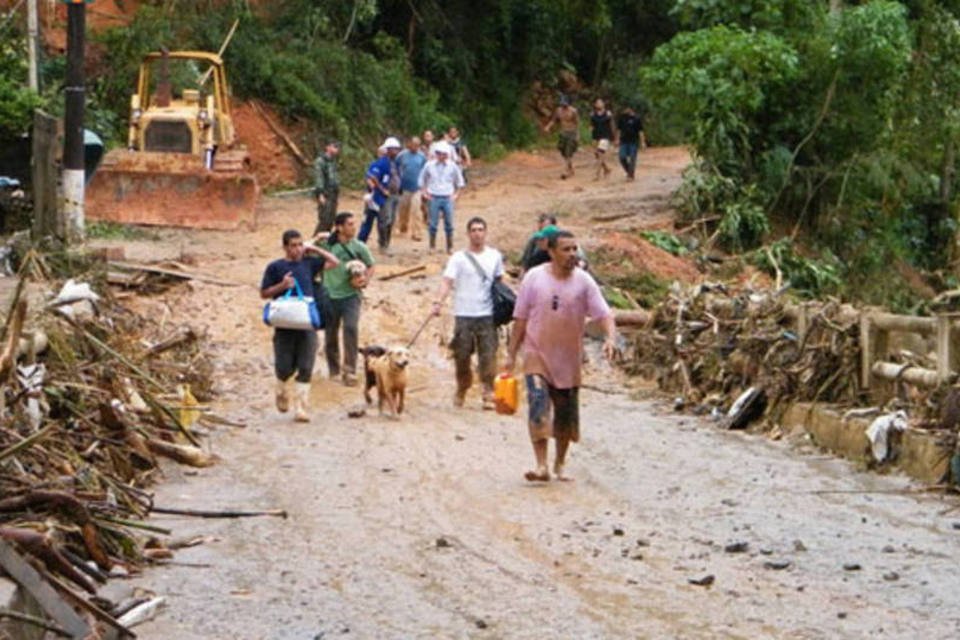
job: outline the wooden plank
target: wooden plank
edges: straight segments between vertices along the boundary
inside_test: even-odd
[[[34,114],[31,169],[34,210],[32,234],[34,240],[45,237],[65,238],[66,224],[57,200],[58,132],[57,119],[37,109]]]
[[[118,261],[109,261],[109,265],[120,269],[135,270],[144,272],[170,276],[186,280],[195,280],[225,286],[243,286],[241,283],[225,280],[199,273],[165,268],[149,265]]]
[[[4,540],[0,540],[0,565],[8,575],[32,596],[46,613],[72,638],[85,638],[92,632],[86,622],[41,576],[11,545]]]
[[[876,328],[885,331],[912,332],[926,335],[935,332],[937,327],[937,318],[925,317],[909,316],[885,313],[873,313],[871,316],[871,321]]]

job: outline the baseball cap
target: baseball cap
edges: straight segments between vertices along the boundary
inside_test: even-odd
[[[381,146],[385,149],[396,148],[402,148],[402,145],[396,137],[391,136],[386,138]]]
[[[442,140],[436,143],[432,146],[432,150],[434,154],[441,153],[449,155],[451,152],[450,144]]]
[[[548,225],[543,228],[534,234],[534,239],[543,239],[548,238],[553,235],[557,234],[560,230],[557,226],[553,225]]]

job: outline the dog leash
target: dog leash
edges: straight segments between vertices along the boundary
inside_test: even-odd
[[[406,346],[408,349],[412,347],[414,343],[427,325],[433,317],[433,313],[430,313],[417,330],[409,342]]]

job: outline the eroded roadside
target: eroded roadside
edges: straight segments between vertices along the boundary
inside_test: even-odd
[[[157,490],[157,504],[190,508],[286,508],[290,519],[208,520],[154,518],[180,535],[208,535],[217,540],[178,553],[175,561],[206,566],[170,566],[151,570],[135,582],[168,597],[170,607],[137,632],[143,638],[309,638],[612,637],[857,638],[867,636],[948,638],[960,632],[955,573],[960,555],[960,513],[937,515],[947,505],[905,494],[906,480],[859,473],[847,463],[786,443],[717,431],[712,425],[662,411],[655,403],[632,399],[635,384],[596,364],[583,397],[584,440],[571,454],[572,485],[529,486],[520,477],[532,458],[522,419],[480,412],[478,397],[463,411],[450,408],[454,374],[440,344],[451,322],[433,322],[415,346],[409,415],[398,423],[372,415],[350,420],[345,413],[360,402],[360,392],[318,377],[313,389],[315,417],[309,426],[296,425],[271,408],[269,332],[258,324],[255,285],[285,226],[311,226],[310,202],[267,200],[258,230],[250,235],[169,233],[143,251],[188,251],[200,257],[201,268],[246,284],[232,289],[199,283],[152,304],[206,327],[216,352],[223,413],[248,421],[247,429],[217,431],[209,442],[225,462],[192,475],[173,467]],[[567,224],[591,242],[598,227],[589,214],[627,202],[662,201],[676,181],[683,155],[672,150],[652,150],[636,183],[556,181],[553,157],[522,156],[480,174],[475,190],[461,202],[460,221],[477,212],[490,222],[492,244],[506,250],[520,246],[537,211],[560,208]],[[442,261],[401,239],[382,271],[427,263],[425,279],[401,278],[370,287],[362,341],[403,341],[422,322]]]

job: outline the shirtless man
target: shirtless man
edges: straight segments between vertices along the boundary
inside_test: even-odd
[[[562,481],[571,479],[563,472],[569,443],[579,441],[579,410],[578,391],[580,386],[584,328],[587,317],[599,321],[605,333],[603,352],[608,359],[616,358],[617,353],[614,318],[595,281],[577,265],[577,243],[572,233],[562,230],[550,237],[548,245],[551,261],[531,269],[523,279],[514,310],[514,325],[504,369],[512,373],[520,345],[524,345],[523,369],[528,393],[528,425],[536,461],[536,469],[526,473],[525,478],[530,482],[549,481],[551,477],[547,464],[548,441],[551,436],[556,440],[556,455],[553,470],[555,478]]]
[[[579,115],[577,109],[573,106],[567,96],[561,96],[558,107],[548,123],[543,129],[544,133],[549,133],[555,124],[559,125],[558,149],[565,160],[566,168],[560,179],[565,179],[574,175],[574,170],[572,160],[573,156],[577,149],[579,140]]]

